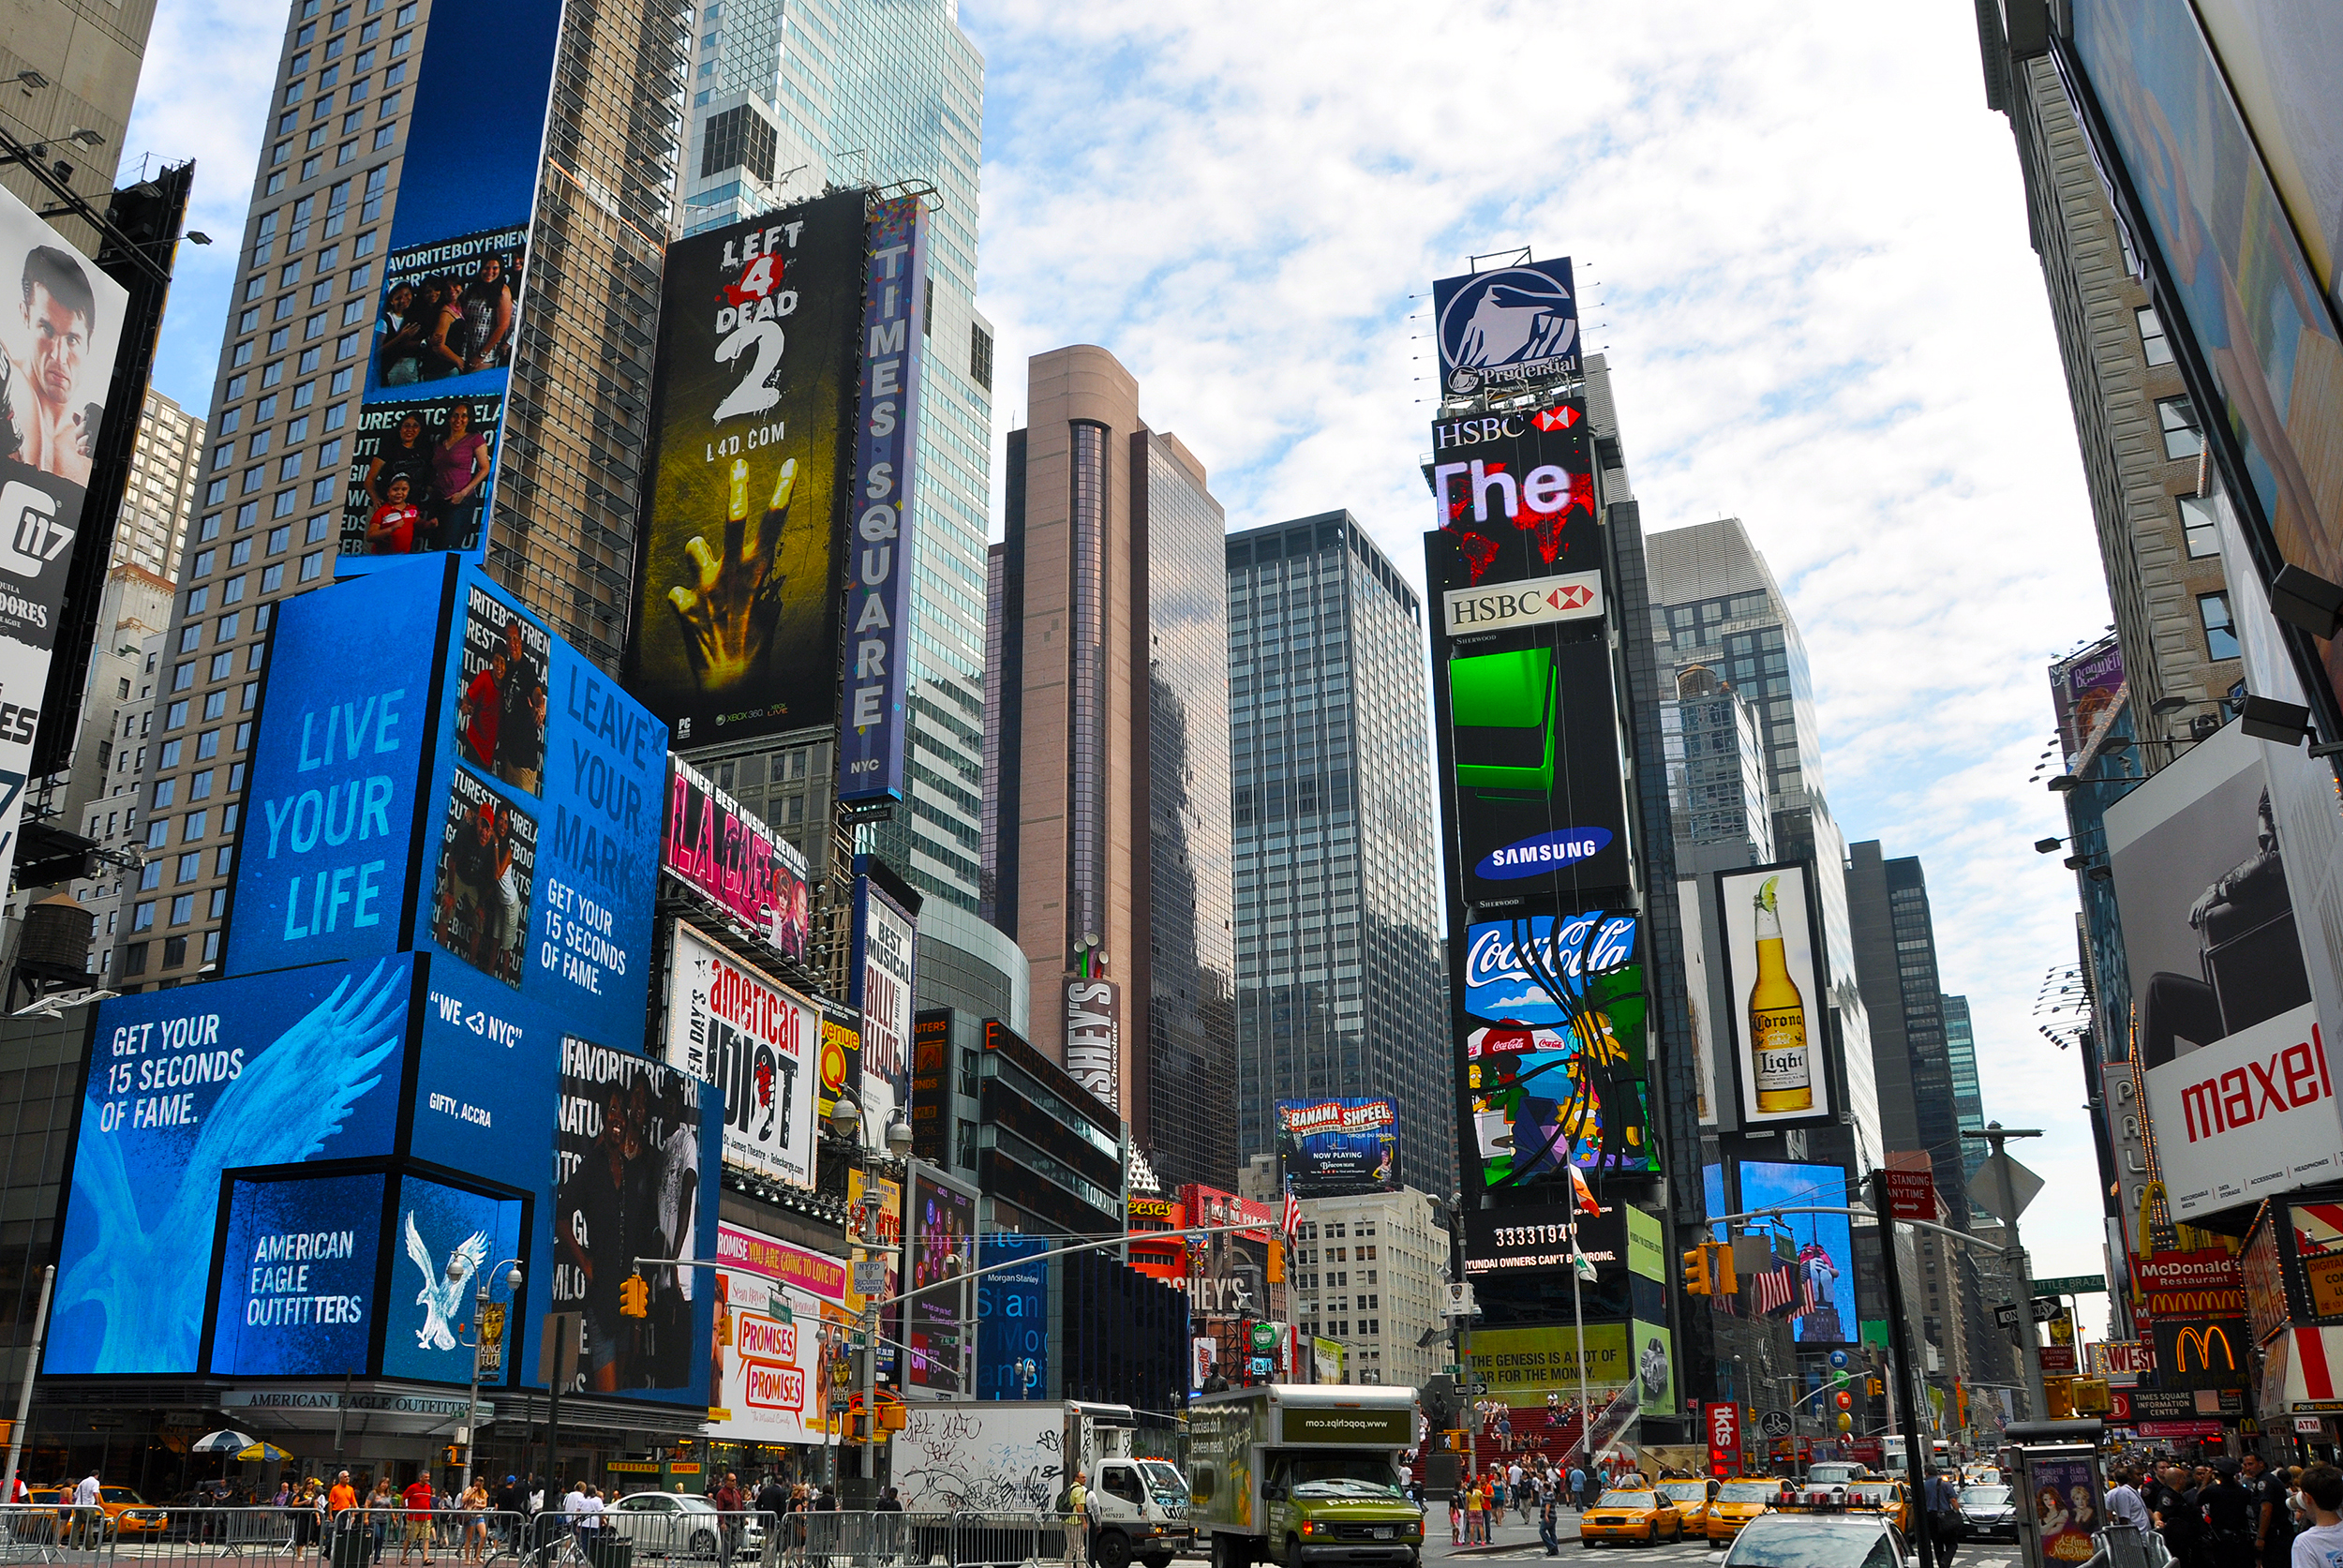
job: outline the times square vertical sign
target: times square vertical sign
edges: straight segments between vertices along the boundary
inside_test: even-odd
[[[918,197],[875,202],[870,216],[853,486],[846,510],[849,517],[846,656],[838,784],[838,799],[845,805],[903,799],[908,685],[908,577],[912,553],[918,413],[926,331],[927,217]]]

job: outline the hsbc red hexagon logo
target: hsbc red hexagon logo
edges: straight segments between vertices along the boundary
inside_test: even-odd
[[[1583,418],[1582,411],[1571,404],[1538,411],[1532,418],[1532,423],[1539,431],[1548,433],[1572,427]]]

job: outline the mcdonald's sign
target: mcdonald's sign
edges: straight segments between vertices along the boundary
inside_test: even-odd
[[[2247,1356],[2252,1341],[2247,1320],[2242,1316],[2177,1322],[2160,1321],[2152,1325],[2158,1384],[2166,1390],[2238,1388],[2247,1385],[2249,1374]]]

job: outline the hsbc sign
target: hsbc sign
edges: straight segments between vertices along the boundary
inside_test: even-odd
[[[1600,572],[1585,572],[1445,592],[1442,596],[1447,634],[1454,637],[1520,626],[1548,624],[1562,620],[1601,617],[1604,613]]]

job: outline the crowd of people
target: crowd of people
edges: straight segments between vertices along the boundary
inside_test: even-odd
[[[2193,1465],[2171,1459],[2121,1461],[2110,1468],[2107,1516],[2159,1537],[2176,1568],[2343,1568],[2343,1471],[2329,1463],[2275,1468],[2255,1453],[2237,1459],[2216,1457]],[[2036,1499],[2037,1509],[2058,1501]]]
[[[1591,1467],[1576,1461],[1564,1468],[1543,1456],[1533,1456],[1528,1466],[1516,1460],[1463,1480],[1447,1502],[1453,1545],[1490,1545],[1492,1530],[1512,1510],[1525,1526],[1535,1519],[1549,1555],[1556,1551],[1560,1512],[1591,1508],[1604,1490],[1647,1488],[1653,1484],[1630,1457],[1613,1453],[1600,1456]]]

